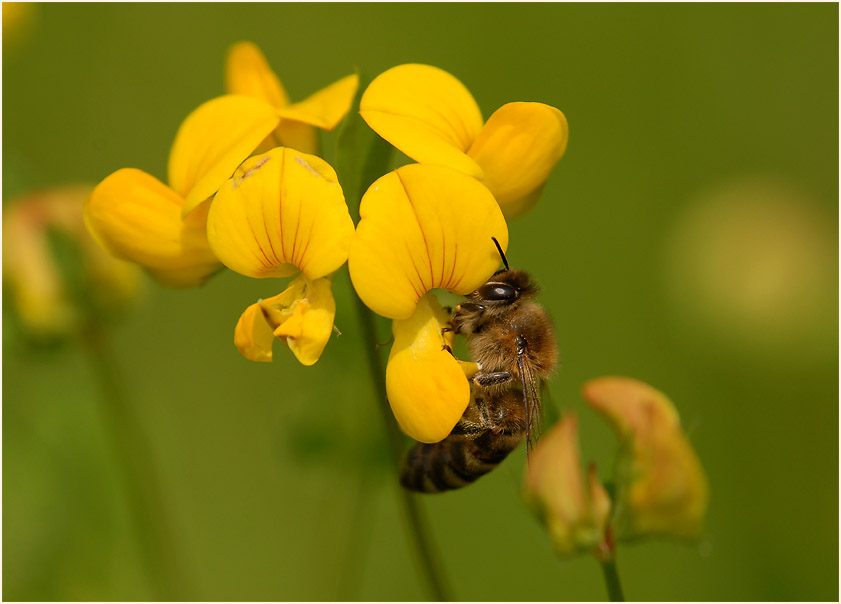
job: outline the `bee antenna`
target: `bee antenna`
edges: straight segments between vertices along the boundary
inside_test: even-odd
[[[506,270],[509,270],[509,265],[507,261],[506,257],[498,241],[495,237],[490,237],[496,246],[503,263],[505,266]]]

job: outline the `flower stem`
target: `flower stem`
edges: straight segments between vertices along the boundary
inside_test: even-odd
[[[609,599],[614,602],[625,602],[624,594],[619,577],[616,565],[615,545],[613,539],[612,531],[609,528],[604,540],[599,546],[596,552],[596,557],[600,564],[605,578]]]
[[[615,558],[600,561],[604,576],[610,601],[615,602],[624,602],[625,599],[620,580],[618,574],[616,566]]]
[[[174,561],[174,551],[164,512],[160,487],[155,469],[152,464],[150,448],[137,419],[124,395],[105,334],[99,326],[92,323],[84,333],[83,342],[101,393],[101,411],[121,468],[129,506],[138,536],[143,563],[156,592],[156,599],[175,601],[187,599],[181,591]]]
[[[373,315],[356,295],[354,298],[371,375],[377,393],[378,407],[386,429],[389,452],[394,468],[398,469],[402,456],[401,436],[398,428],[391,414],[385,389],[385,377],[381,361],[377,351],[377,338]],[[418,503],[416,495],[398,486],[398,496],[403,507],[410,537],[414,543],[417,558],[432,595],[437,601],[449,601],[441,569],[434,553],[434,549],[428,534],[427,525],[423,512]]]

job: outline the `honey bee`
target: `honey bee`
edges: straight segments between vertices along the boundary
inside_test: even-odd
[[[549,377],[557,365],[558,351],[552,324],[544,308],[531,300],[538,294],[538,287],[527,272],[510,268],[497,239],[493,238],[505,268],[500,270],[456,307],[447,330],[465,336],[472,359],[481,369],[470,378],[471,398],[467,408],[449,435],[439,443],[414,445],[408,453],[401,472],[400,482],[406,489],[427,493],[436,493],[463,487],[494,469],[525,439],[530,454],[539,427],[541,412],[538,390],[541,382]]]

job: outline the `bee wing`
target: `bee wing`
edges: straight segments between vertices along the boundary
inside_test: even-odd
[[[517,361],[522,383],[523,396],[526,412],[526,439],[527,455],[530,456],[541,430],[542,418],[541,402],[537,386],[537,379],[534,375],[531,364],[526,354],[527,347],[523,347],[517,351]]]

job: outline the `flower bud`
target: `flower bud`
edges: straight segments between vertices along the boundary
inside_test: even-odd
[[[644,383],[629,378],[605,377],[588,382],[583,389],[584,398],[611,423],[622,443],[616,474],[617,515],[614,528],[617,539],[630,539],[643,536],[666,535],[687,539],[695,538],[700,534],[708,502],[708,486],[700,461],[681,428],[677,411],[665,395]]]
[[[541,438],[529,463],[525,484],[525,496],[528,503],[545,525],[559,555],[567,555],[594,550],[603,539],[611,507],[609,496],[598,480],[594,466],[590,467],[586,478],[580,464],[577,418],[570,414],[561,420]]]
[[[9,202],[3,207],[3,278],[23,327],[35,338],[70,335],[84,321],[98,318],[103,312],[124,306],[136,294],[138,283],[137,269],[126,262],[114,259],[101,249],[86,231],[82,214],[83,202],[93,188],[86,185],[69,185],[48,190],[30,193]]]

